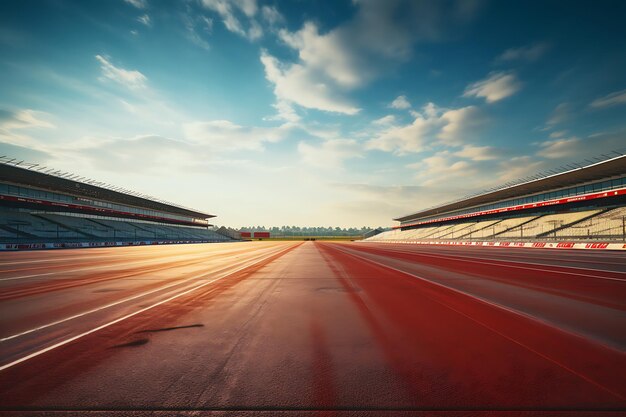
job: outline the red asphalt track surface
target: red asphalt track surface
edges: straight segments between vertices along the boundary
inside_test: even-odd
[[[512,416],[626,416],[626,255],[612,252],[473,247],[446,247],[369,243],[289,242],[259,242],[0,253],[0,416],[233,416]]]

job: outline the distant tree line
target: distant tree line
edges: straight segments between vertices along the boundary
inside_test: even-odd
[[[283,236],[360,236],[375,229],[369,227],[353,228],[330,227],[311,227],[289,226],[274,227],[256,226],[251,226],[247,227],[241,227],[239,231],[260,232],[270,232],[272,236],[278,237]]]

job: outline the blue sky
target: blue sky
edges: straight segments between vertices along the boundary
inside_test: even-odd
[[[0,153],[88,176],[217,214],[218,225],[391,226],[391,218],[563,164],[626,148],[626,3],[619,1],[570,2],[550,1],[332,1],[180,0],[36,1],[0,2]]]

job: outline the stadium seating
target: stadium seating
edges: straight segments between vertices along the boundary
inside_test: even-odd
[[[557,230],[594,215],[602,210],[589,210],[584,211],[565,213],[552,214],[541,216],[531,221],[497,235],[498,238],[518,238],[523,235],[523,237],[555,237],[553,233]]]
[[[517,237],[524,237],[519,233],[525,229],[519,227],[538,218],[540,216],[529,216],[525,217],[510,218],[498,221],[491,221],[491,224],[485,226],[475,237],[490,238],[504,236],[507,232]]]
[[[461,236],[468,234],[470,228],[476,224],[475,222],[469,222],[467,223],[462,223],[456,224],[452,226],[439,231],[431,235],[431,238],[440,239],[451,239],[458,238]]]
[[[107,218],[78,217],[69,215],[11,210],[0,210],[0,240],[7,243],[24,241],[35,242],[78,241],[109,241],[160,240],[177,240],[229,241],[233,239],[206,228],[200,227],[169,225],[160,223],[124,221],[124,219],[114,220]]]
[[[626,219],[626,207],[620,207],[605,211],[597,215],[579,222],[569,227],[561,229],[556,231],[556,236],[563,238],[602,238],[606,239],[619,238],[624,238],[624,223]]]
[[[438,226],[427,226],[403,231],[396,229],[384,232],[367,239],[369,241],[401,241],[424,240],[454,240],[505,239],[583,239],[587,238],[598,239],[615,239],[624,238],[624,224],[626,220],[626,207],[610,209],[599,209],[562,213],[518,217],[480,221],[468,221]]]
[[[492,226],[500,222],[502,220],[488,220],[472,223],[470,223],[470,227],[462,230],[460,235],[458,236],[455,235],[455,238],[468,239],[483,239],[493,235],[493,231]]]

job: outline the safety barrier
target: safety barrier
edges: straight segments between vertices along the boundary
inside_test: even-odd
[[[427,245],[468,246],[506,247],[531,248],[556,249],[582,249],[605,250],[626,250],[626,243],[604,242],[569,242],[565,241],[553,242],[546,241],[536,242],[497,241],[423,241],[401,240],[382,240],[378,241],[372,240],[363,240],[362,243],[386,243],[390,244],[395,243]]]
[[[165,241],[155,240],[150,241],[132,241],[100,242],[65,242],[43,243],[10,243],[0,244],[0,251],[28,250],[49,249],[91,248],[100,247],[133,246],[160,245],[169,244],[213,243],[222,243],[230,241],[216,240],[169,240]]]

